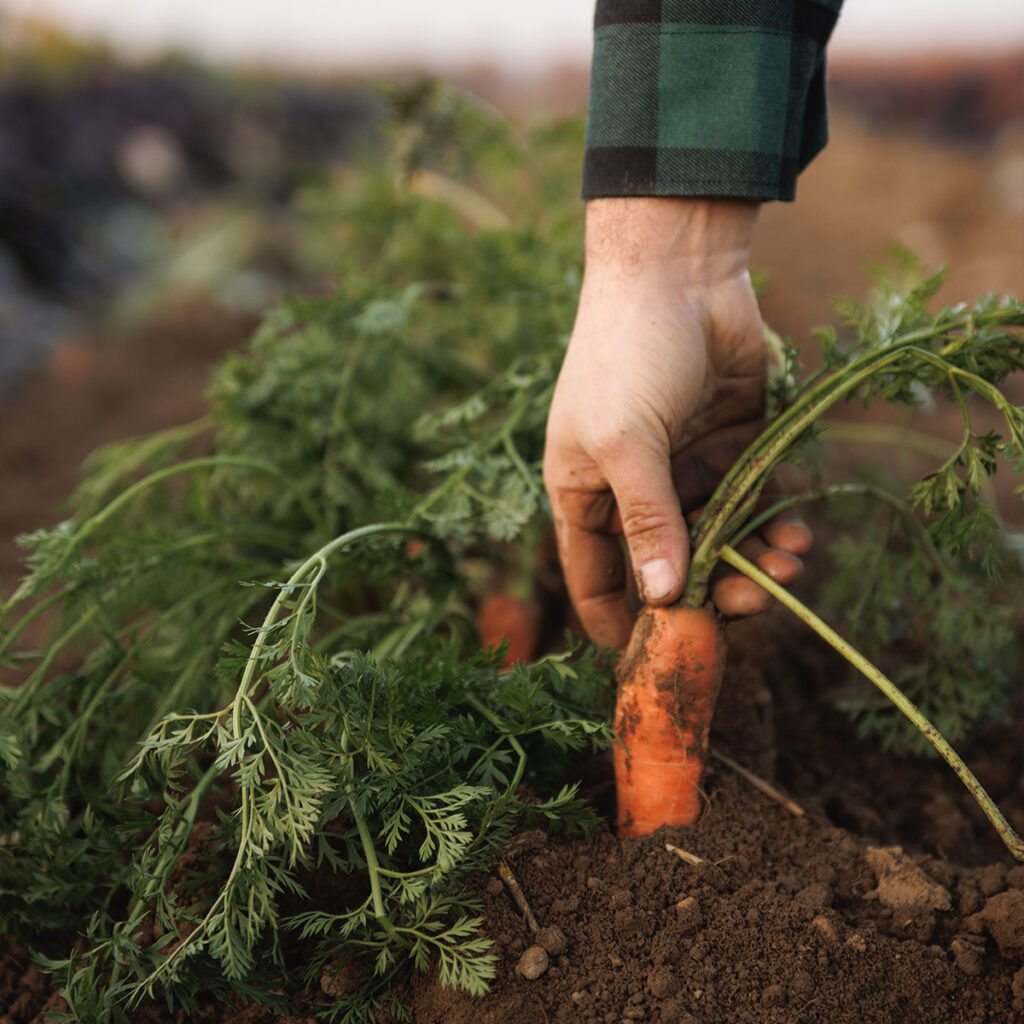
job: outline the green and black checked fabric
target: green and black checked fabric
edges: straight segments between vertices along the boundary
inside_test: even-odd
[[[631,196],[691,196],[792,200],[798,173],[826,143],[825,48],[843,0],[596,0],[594,50],[582,191],[584,198]]]

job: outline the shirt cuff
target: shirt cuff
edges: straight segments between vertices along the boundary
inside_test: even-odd
[[[824,145],[827,138],[825,86],[825,46],[837,18],[841,0],[781,0],[752,4],[744,0],[598,0],[595,13],[594,47],[582,192],[584,199],[621,196],[696,196],[765,200],[794,198],[797,175]]]

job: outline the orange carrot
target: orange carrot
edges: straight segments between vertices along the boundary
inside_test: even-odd
[[[476,620],[483,648],[498,646],[504,640],[508,640],[508,648],[501,667],[507,668],[516,662],[528,661],[535,656],[538,641],[539,621],[538,609],[532,602],[526,601],[507,593],[495,592],[484,597],[478,610]]]
[[[700,785],[707,749],[710,724],[725,665],[725,641],[713,610],[676,606],[665,608],[645,607],[634,628],[630,643],[619,667],[615,730],[621,741],[614,750],[618,805],[618,834],[625,836],[649,834],[662,825],[680,825],[696,823],[701,811]]]

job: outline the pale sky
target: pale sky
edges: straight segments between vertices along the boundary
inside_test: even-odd
[[[214,60],[267,60],[279,64],[344,70],[405,61],[438,69],[483,59],[493,61],[512,71],[530,71],[557,60],[588,61],[593,0],[286,0],[0,0],[0,10],[42,15],[89,37],[102,37],[127,54],[147,55],[172,46],[188,48]],[[856,53],[892,54],[918,51],[1024,47],[1024,2],[1005,0],[847,0],[831,48],[833,55]]]

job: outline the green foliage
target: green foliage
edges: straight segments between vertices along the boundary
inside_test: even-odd
[[[516,361],[484,388],[442,412],[423,416],[414,424],[418,438],[445,451],[426,465],[441,481],[417,506],[414,514],[442,536],[468,538],[483,531],[491,540],[510,541],[546,506],[541,480],[544,428],[562,352],[558,346],[541,358]]]
[[[280,589],[281,600],[252,645],[234,701],[215,713],[170,715],[152,732],[120,779],[127,801],[166,804],[134,856],[129,879],[131,914],[92,950],[91,963],[129,962],[132,968],[106,988],[74,958],[52,965],[67,972],[69,988],[121,1007],[156,994],[185,1007],[199,985],[218,984],[235,993],[287,970],[281,932],[297,932],[313,982],[328,966],[370,959],[376,975],[392,980],[407,962],[425,970],[438,956],[443,977],[479,994],[493,975],[493,961],[462,883],[467,874],[485,867],[528,807],[519,785],[527,764],[522,740],[549,742],[557,749],[607,741],[606,727],[575,710],[580,688],[595,685],[593,658],[573,661],[566,655],[503,675],[491,654],[458,659],[449,644],[394,662],[356,653],[333,665],[315,657],[304,617],[304,598],[291,582]],[[202,832],[203,870],[184,883],[176,878],[189,851],[197,850],[194,818],[203,793],[231,781],[234,809]],[[324,865],[361,892],[345,910],[329,909],[310,883]],[[570,789],[557,795],[545,808],[567,826],[588,829],[596,820]],[[304,909],[285,913],[285,903]]]
[[[502,673],[477,648],[464,559],[529,559],[520,532],[543,509],[535,479],[546,399],[579,282],[579,208],[574,201],[578,129],[545,129],[525,148],[508,125],[444,88],[418,84],[397,98],[393,156],[306,200],[311,238],[333,253],[338,286],[327,298],[284,301],[270,312],[244,352],[227,359],[212,381],[210,415],[195,424],[106,447],[91,458],[68,521],[26,537],[28,575],[0,610],[0,663],[20,685],[0,691],[0,934],[31,946],[61,978],[71,1020],[124,1020],[131,1004],[153,995],[189,1010],[206,994],[266,1001],[283,1013],[298,981],[295,957],[312,972],[353,959],[368,963],[359,995],[324,1009],[337,1019],[367,1019],[405,969],[438,963],[447,982],[480,992],[494,969],[462,880],[488,863],[518,821],[545,820],[555,829],[590,828],[594,817],[565,783],[566,751],[608,741],[602,697],[610,672],[587,651]],[[445,450],[465,449],[471,466],[457,479],[426,463]],[[484,516],[456,507],[470,488],[489,502]],[[483,390],[480,417],[443,413],[468,401]],[[489,409],[509,401],[521,404],[517,428]],[[67,956],[68,938],[85,931],[87,950]],[[51,632],[39,649],[25,642],[45,624]],[[517,487],[507,484],[506,458],[517,464]],[[333,880],[334,901],[317,891],[324,878]],[[490,224],[473,223],[479,208],[497,215]]]
[[[845,506],[843,522],[857,522],[858,531],[841,533],[830,549],[834,564],[821,593],[823,605],[842,626],[843,635],[882,669],[951,743],[961,739],[973,723],[1001,717],[1019,685],[1020,656],[1014,610],[1020,598],[1020,581],[1010,578],[1009,558],[996,532],[983,564],[966,558],[942,559],[908,508],[890,508],[878,514],[869,495],[841,500]],[[854,717],[860,735],[877,737],[885,748],[907,753],[935,754],[929,742],[880,694],[861,678],[855,679],[843,695],[839,705]],[[1007,579],[997,587],[991,577],[991,566],[1005,567]]]
[[[397,94],[394,153],[384,165],[348,173],[336,189],[307,195],[310,244],[334,264],[338,284],[329,297],[281,302],[242,353],[227,360],[214,378],[209,417],[183,428],[110,446],[93,456],[67,521],[26,537],[28,575],[0,609],[0,663],[19,685],[0,690],[0,934],[29,945],[62,981],[71,1021],[125,1021],[139,1000],[156,996],[190,1013],[205,993],[287,1012],[295,987],[359,964],[360,991],[319,1006],[327,1020],[369,1023],[378,1004],[401,1016],[394,986],[404,971],[438,965],[443,982],[483,993],[495,969],[465,880],[490,862],[520,821],[585,832],[595,820],[565,778],[571,752],[607,741],[608,668],[589,650],[558,654],[504,673],[479,646],[472,623],[469,564],[481,560],[526,564],[546,509],[539,473],[546,415],[579,284],[578,125],[546,127],[526,142],[484,110],[426,82]],[[864,644],[906,643],[923,618],[943,642],[920,643],[901,680],[952,734],[1005,697],[1006,619],[981,604],[1001,561],[985,485],[1000,460],[1024,467],[1024,414],[997,390],[1003,376],[1024,366],[1024,307],[1006,298],[928,312],[939,279],[881,287],[868,306],[844,305],[851,339],[823,330],[824,369],[802,376],[793,345],[783,345],[770,389],[772,420],[717,491],[696,528],[689,598],[699,601],[720,546],[756,526],[755,502],[771,469],[805,450],[820,417],[842,400],[919,402],[934,394],[963,410],[964,435],[948,460],[901,499],[886,497],[885,540],[899,557],[871,555],[880,571],[867,583],[863,549],[840,548],[840,563],[861,574],[837,573],[832,597],[855,611],[851,627]],[[900,743],[891,718],[873,704],[858,704],[861,725]],[[1003,433],[973,426],[978,397],[1002,414]],[[967,558],[971,572],[952,571],[949,558]],[[69,934],[86,940],[69,955]]]
[[[695,552],[689,584],[692,601],[702,600],[707,571],[721,543],[734,543],[769,513],[748,519],[768,475],[782,460],[801,461],[824,416],[841,402],[857,401],[866,407],[879,399],[913,406],[944,400],[960,411],[964,430],[945,460],[901,497],[874,485],[838,485],[808,494],[815,499],[862,495],[852,519],[859,529],[841,538],[835,548],[835,568],[823,595],[848,639],[870,657],[892,667],[893,679],[949,739],[960,738],[973,723],[1002,713],[1019,677],[1020,656],[1013,627],[1013,592],[995,587],[1012,570],[1000,524],[989,498],[990,480],[1001,462],[1014,472],[1024,466],[1024,408],[1013,405],[997,387],[1007,375],[1024,369],[1024,303],[1014,298],[993,296],[932,311],[932,302],[942,283],[942,272],[925,277],[912,255],[893,250],[894,271],[879,271],[871,300],[863,306],[846,299],[836,304],[851,334],[844,343],[833,328],[817,331],[824,359],[821,369],[798,380],[791,348],[771,386],[776,415],[716,491],[696,527]],[[922,735],[884,698],[858,691],[842,699],[864,735],[878,735],[886,746],[921,752],[932,750]],[[992,407],[1002,421],[1002,431],[974,426],[984,405]],[[862,498],[880,503],[880,517],[872,517]]]

